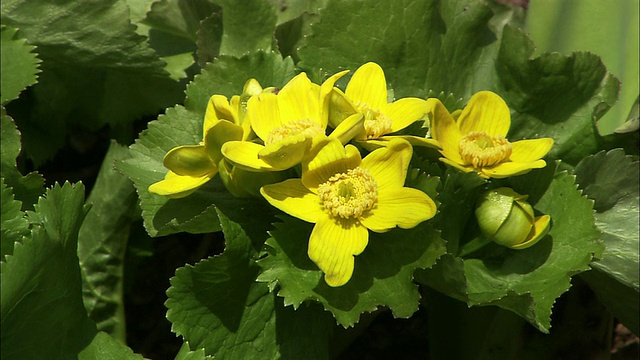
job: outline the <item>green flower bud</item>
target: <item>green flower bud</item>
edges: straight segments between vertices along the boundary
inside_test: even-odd
[[[488,191],[481,195],[476,207],[475,213],[481,230],[486,237],[499,244],[514,249],[525,249],[535,244],[546,235],[550,226],[550,215],[535,217],[531,206],[526,200],[528,195],[522,195],[509,188],[504,187]]]
[[[290,171],[277,171],[255,172],[244,170],[234,166],[223,158],[219,163],[218,168],[220,177],[223,183],[229,192],[236,197],[244,198],[251,197],[261,197],[260,192],[260,188],[265,185],[276,183],[282,181],[288,177]]]

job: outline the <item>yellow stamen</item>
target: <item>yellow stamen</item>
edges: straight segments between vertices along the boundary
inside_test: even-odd
[[[324,134],[324,129],[317,123],[309,119],[301,119],[299,120],[291,121],[279,127],[273,129],[269,134],[265,144],[268,145],[276,142],[293,135],[302,134],[306,136],[313,137],[319,135]]]
[[[468,165],[471,165],[475,168],[487,167],[495,165],[508,159],[512,152],[512,145],[502,136],[490,136],[483,132],[471,132],[460,139],[459,146],[459,151],[463,161]]]
[[[375,205],[377,198],[377,184],[374,178],[367,170],[358,167],[349,170],[345,173],[340,173],[333,176],[326,182],[322,184],[318,187],[318,195],[325,209],[329,211],[332,216],[339,216],[346,219],[359,217],[366,211],[371,209]]]
[[[371,108],[368,104],[360,102],[356,104],[358,111],[364,114],[364,126],[366,133],[367,139],[376,139],[383,135],[387,134],[391,131],[392,119],[388,117],[380,111],[376,109]]]

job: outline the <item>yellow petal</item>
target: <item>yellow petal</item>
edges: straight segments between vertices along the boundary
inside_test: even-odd
[[[396,132],[405,128],[411,124],[423,118],[428,110],[427,101],[419,98],[415,98],[404,98],[387,105],[383,111],[386,116],[392,119],[392,123],[390,133]]]
[[[235,119],[235,112],[231,108],[229,102],[225,96],[221,95],[214,95],[210,97],[206,110],[203,127],[203,135],[210,128],[212,124],[220,120],[227,120],[233,122]]]
[[[210,159],[204,145],[186,145],[173,148],[166,154],[163,160],[163,164],[165,167],[179,175],[200,177],[210,172],[216,167],[214,162]]]
[[[519,140],[521,141],[512,142],[512,153],[509,159],[514,162],[532,162],[540,159],[548,153],[553,146],[554,140],[550,138],[538,138],[540,139]]]
[[[399,138],[404,140],[408,142],[413,146],[419,146],[428,147],[436,149],[440,149],[440,143],[434,139],[421,137],[410,135],[392,135],[388,136],[384,136],[377,139],[377,140],[381,140],[386,143],[394,138]]]
[[[221,150],[224,157],[234,165],[248,171],[279,171],[265,161],[259,158],[259,152],[264,149],[264,146],[259,144],[243,141],[229,141],[224,144]]]
[[[396,226],[407,229],[412,228],[424,221],[432,218],[437,213],[436,205],[430,197],[421,191],[416,189],[403,187],[405,188],[395,188],[379,191],[376,206],[360,219],[361,223],[370,230],[377,232],[384,232],[396,227]]]
[[[178,175],[170,171],[166,175],[164,180],[155,183],[149,186],[148,191],[151,193],[159,195],[167,196],[171,198],[180,198],[188,196],[214,177],[217,173],[217,169],[200,177],[184,176]]]
[[[277,96],[281,115],[282,124],[292,121],[303,119],[309,119],[316,122],[326,128],[326,123],[323,124],[320,118],[320,87],[316,84],[312,84],[305,73],[301,73],[288,82],[280,91]]]
[[[342,144],[346,144],[358,134],[364,131],[364,118],[363,114],[359,113],[355,113],[348,117],[343,121],[333,130],[329,136],[331,138],[335,138],[339,139]]]
[[[401,188],[404,184],[409,164],[412,154],[412,148],[409,143],[401,139],[394,139],[389,141],[387,146],[382,148],[377,149],[367,155],[362,161],[361,167],[368,170],[375,180],[379,190],[389,187]]]
[[[467,166],[457,163],[446,158],[439,158],[440,161],[453,167],[464,172],[471,172],[476,170],[471,166]],[[479,173],[477,174],[482,177],[487,178],[487,176]]]
[[[226,120],[222,120],[213,123],[209,130],[205,133],[204,144],[207,154],[213,161],[215,163],[219,162],[222,157],[221,149],[224,143],[231,141],[240,141],[243,136],[243,130],[241,126]]]
[[[501,163],[493,167],[489,168],[482,168],[481,170],[483,174],[489,177],[494,178],[502,178],[524,174],[528,172],[533,169],[546,167],[546,163],[543,159],[531,162],[525,163],[511,162],[507,162]]]
[[[347,86],[346,91],[346,96],[355,103],[365,103],[373,109],[380,109],[387,104],[387,86],[385,76],[381,67],[377,63],[370,62],[363,65],[354,73]]]
[[[336,287],[346,284],[350,279],[353,273],[354,267],[354,256],[363,252],[368,243],[368,230],[355,219],[333,219],[326,216],[320,219],[314,227],[310,237],[308,252],[309,258],[325,273],[325,280],[329,286]]]
[[[288,169],[300,163],[311,146],[312,138],[311,138],[301,134],[289,136],[281,140],[263,147],[258,154],[259,158],[270,165],[275,169],[282,170]]]
[[[332,95],[334,87],[335,82],[350,71],[345,69],[344,71],[337,73],[325,80],[321,86],[320,91],[321,116],[322,126],[325,127],[327,126],[329,119],[330,110]]]
[[[273,206],[290,215],[308,222],[316,222],[321,218],[327,216],[323,208],[317,195],[314,194],[303,185],[300,179],[289,179],[279,183],[264,186],[259,190],[263,197]]]
[[[251,127],[258,137],[264,141],[266,141],[271,131],[276,128],[282,126],[281,116],[278,102],[277,95],[270,93],[263,93],[261,94],[250,98],[247,105],[247,111],[245,121],[249,121]]]
[[[439,142],[442,149],[441,152],[445,157],[458,164],[462,164],[463,162],[459,152],[459,144],[462,136],[454,120],[444,105],[437,98],[431,98],[427,100],[428,108],[428,112],[430,120],[430,126],[432,138]]]
[[[544,216],[537,217],[534,224],[534,230],[531,235],[529,239],[519,244],[510,246],[510,248],[519,250],[521,249],[525,249],[534,245],[538,242],[548,233],[550,226],[550,221],[551,219],[549,215],[542,215]]]
[[[302,181],[309,190],[315,191],[319,185],[329,180],[330,177],[339,173],[343,173],[360,165],[361,159],[358,149],[351,145],[344,147],[338,139],[329,139],[327,144],[309,161],[302,162]]]
[[[334,87],[332,92],[329,94],[330,99],[330,103],[328,117],[328,121],[329,125],[333,128],[337,128],[340,124],[343,121],[350,116],[358,112],[351,101],[340,89]]]
[[[467,134],[471,132],[482,131],[489,135],[494,136],[498,135],[506,137],[511,123],[510,112],[506,103],[501,97],[494,93],[489,91],[480,91],[473,95],[466,106],[462,111],[457,121],[460,130],[462,134]]]

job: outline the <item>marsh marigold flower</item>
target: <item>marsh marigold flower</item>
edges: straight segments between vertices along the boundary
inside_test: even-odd
[[[309,239],[308,256],[324,273],[327,284],[334,287],[341,286],[349,281],[354,270],[355,256],[361,254],[368,244],[369,230],[376,232],[385,232],[396,227],[412,228],[435,215],[436,206],[432,199],[422,191],[404,186],[407,171],[413,148],[408,142],[400,139],[390,140],[388,146],[375,150],[362,159],[358,150],[352,145],[343,146],[337,139],[332,139],[309,163],[303,163],[302,178],[289,179],[280,183],[264,186],[261,191],[265,199],[275,207],[293,216],[315,224]]]
[[[332,105],[330,120],[332,126],[338,126],[345,117],[353,113],[361,113],[364,117],[364,127],[355,138],[368,148],[374,148],[385,145],[392,137],[402,137],[413,145],[434,147],[438,147],[438,143],[432,139],[408,135],[387,136],[403,129],[424,117],[429,109],[426,100],[414,97],[403,98],[392,102],[388,102],[387,82],[382,68],[377,63],[369,62],[357,69],[350,80],[344,92],[336,88],[331,100]]]
[[[526,173],[532,169],[545,167],[546,163],[542,159],[549,151],[553,144],[553,139],[549,138],[530,139],[511,142],[506,138],[511,122],[509,108],[501,97],[491,91],[482,91],[473,95],[466,106],[455,120],[440,101],[434,98],[428,99],[431,117],[431,136],[438,141],[442,149],[441,154],[445,156],[439,160],[454,167],[467,172],[475,171],[483,178],[502,178]]]
[[[278,93],[263,93],[248,100],[246,116],[253,130],[261,142],[230,141],[221,148],[225,157],[236,166],[249,171],[278,171],[288,169],[298,164],[315,149],[319,149],[327,137],[325,133],[328,120],[329,95],[336,80],[346,73],[346,71],[332,76],[320,86],[312,83],[304,72],[291,79]],[[341,136],[349,132],[350,128],[363,120],[357,116],[351,116],[340,129],[335,129],[331,135],[340,138],[344,143],[351,139]]]
[[[233,140],[247,140],[251,132],[250,127],[243,123],[243,103],[252,96],[260,93],[264,90],[255,79],[251,79],[245,84],[242,95],[233,96],[230,101],[224,95],[213,95],[208,102],[203,124],[203,139],[200,144],[179,146],[172,149],[166,154],[163,160],[163,165],[169,170],[164,179],[149,186],[149,192],[174,198],[179,198],[188,196],[210,180],[218,173],[219,163],[222,159],[221,148],[225,142]]]

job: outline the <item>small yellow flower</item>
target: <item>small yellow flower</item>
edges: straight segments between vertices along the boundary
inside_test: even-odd
[[[436,140],[407,135],[386,136],[403,129],[424,117],[428,110],[426,100],[413,97],[408,97],[389,103],[386,79],[382,68],[377,63],[369,62],[357,69],[350,80],[344,93],[336,88],[331,100],[332,106],[330,121],[331,125],[335,127],[348,115],[355,112],[360,113],[364,116],[364,128],[355,138],[366,147],[371,149],[383,146],[393,137],[400,137],[415,145],[438,148]]]
[[[312,149],[318,149],[326,140],[325,132],[328,120],[329,95],[335,82],[347,72],[345,71],[332,76],[320,86],[312,83],[304,72],[291,79],[278,93],[263,93],[250,99],[247,105],[247,118],[253,130],[262,142],[230,141],[221,148],[225,158],[238,167],[251,171],[278,171],[288,169],[300,163],[305,156],[309,156]],[[362,119],[352,115],[340,129],[336,129],[330,136],[339,138],[344,142],[349,141],[344,135]]]
[[[225,142],[233,140],[247,140],[251,134],[251,128],[243,123],[243,100],[258,94],[263,91],[259,83],[254,79],[250,79],[245,85],[241,96],[233,96],[230,102],[224,95],[213,95],[208,103],[203,124],[203,141],[197,145],[184,145],[173,148],[164,156],[163,165],[169,170],[164,179],[149,186],[149,192],[174,198],[180,198],[188,196],[210,180],[218,173],[218,166],[223,157],[220,149]]]
[[[361,254],[368,244],[369,230],[376,232],[385,232],[396,227],[411,228],[435,216],[436,206],[432,199],[420,190],[404,187],[407,170],[412,153],[412,145],[401,139],[390,140],[387,147],[377,148],[362,160],[358,150],[352,145],[343,146],[337,139],[331,139],[311,161],[303,164],[302,178],[289,179],[279,183],[262,187],[261,193],[270,204],[291,215],[315,224],[309,240],[308,251],[309,258],[324,272],[327,284],[334,287],[345,285],[351,278],[354,268],[354,256]]]
[[[489,91],[482,91],[473,95],[467,105],[455,120],[440,101],[434,98],[428,99],[431,118],[431,136],[440,143],[443,162],[466,172],[476,171],[482,178],[502,178],[526,173],[532,169],[545,167],[546,163],[542,158],[549,152],[553,144],[553,139],[549,138],[532,139],[509,142],[506,138],[511,122],[509,109],[504,100],[494,93]]]

